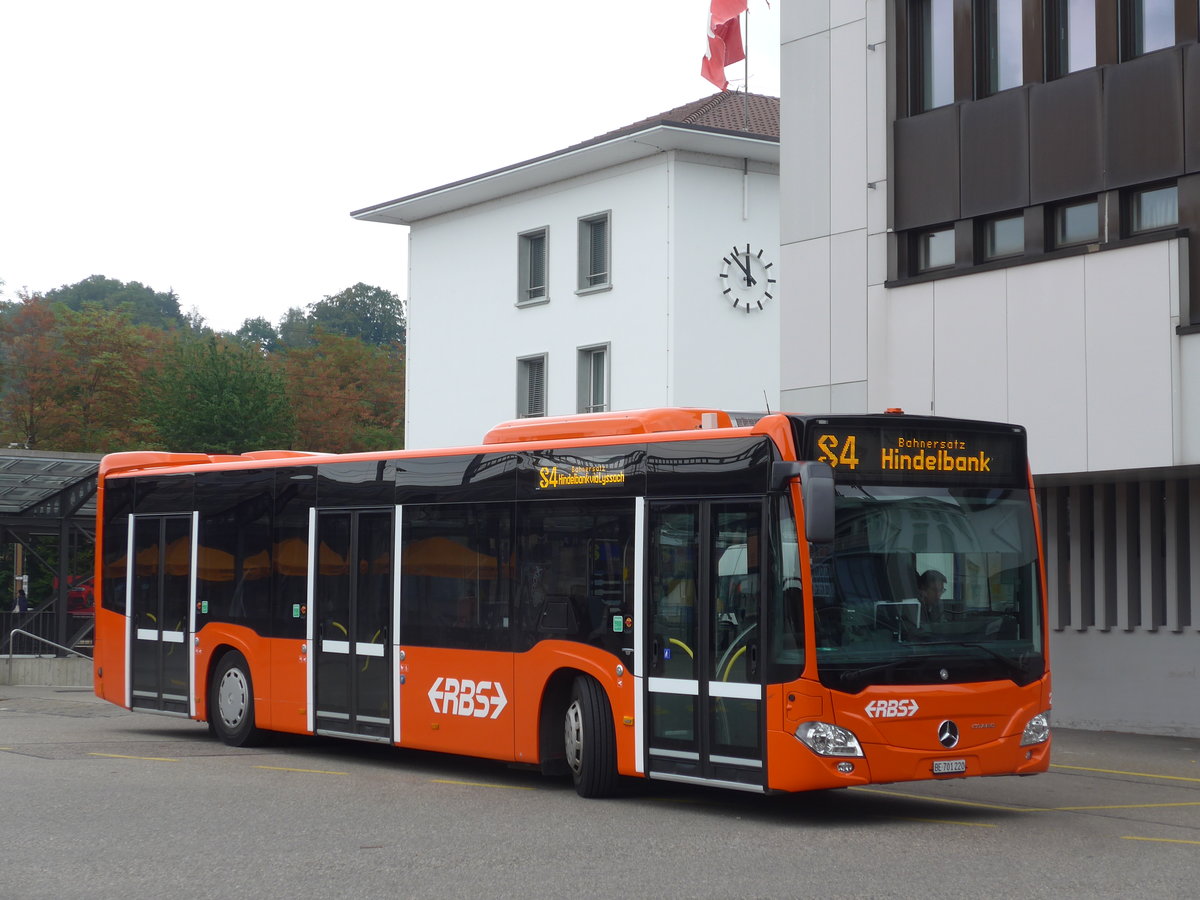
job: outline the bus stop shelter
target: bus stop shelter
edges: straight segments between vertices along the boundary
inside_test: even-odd
[[[95,532],[97,476],[101,455],[63,452],[47,452],[11,448],[0,451],[0,567],[5,579],[0,585],[0,655],[12,652],[65,655],[65,648],[89,643],[94,621],[91,608],[85,604],[72,611],[67,599],[73,585],[89,597]],[[27,584],[43,586],[38,596],[28,596],[28,609],[23,613],[14,599]],[[12,641],[11,633],[14,628],[36,635],[39,640],[20,635],[20,645]]]

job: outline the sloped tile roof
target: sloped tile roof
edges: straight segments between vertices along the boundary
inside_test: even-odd
[[[561,158],[567,158],[579,151],[602,146],[653,128],[675,128],[693,132],[742,137],[761,142],[777,144],[779,140],[779,98],[760,94],[722,91],[549,153],[393,200],[350,212],[352,217],[369,219],[383,211],[419,200],[479,183]],[[385,220],[403,222],[400,217]],[[421,215],[432,214],[427,208]]]
[[[724,91],[700,99],[639,121],[584,142],[588,144],[643,130],[658,125],[688,125],[712,128],[779,139],[779,98],[759,94]]]

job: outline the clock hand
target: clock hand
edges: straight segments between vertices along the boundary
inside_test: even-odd
[[[733,258],[737,265],[744,273],[747,286],[749,287],[754,285],[757,281],[752,277],[748,265],[743,263],[741,257],[741,253],[735,246],[733,249]]]

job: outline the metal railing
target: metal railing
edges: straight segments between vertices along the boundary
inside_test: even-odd
[[[60,645],[41,636],[20,628],[12,628],[8,634],[8,684],[12,683],[13,660],[15,656],[14,649],[14,637],[19,634],[38,642],[48,645],[65,652],[91,661],[92,657],[71,648]]]
[[[36,652],[34,641],[48,643],[67,652],[72,652],[78,646],[88,647],[94,627],[94,616],[70,616],[67,620],[65,647],[55,639],[59,637],[57,615],[51,603],[45,607],[25,612],[0,612],[0,656],[10,652],[18,654],[31,654]],[[19,631],[22,639],[14,640],[13,631]]]

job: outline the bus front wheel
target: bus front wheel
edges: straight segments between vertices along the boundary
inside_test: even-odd
[[[615,791],[617,783],[616,748],[611,707],[604,689],[594,680],[583,675],[575,679],[564,720],[564,749],[577,793],[581,796],[591,798],[611,796]]]
[[[262,740],[262,732],[255,727],[254,700],[249,667],[243,655],[236,651],[229,651],[221,660],[213,675],[210,693],[210,722],[217,737],[230,746],[253,746]]]

